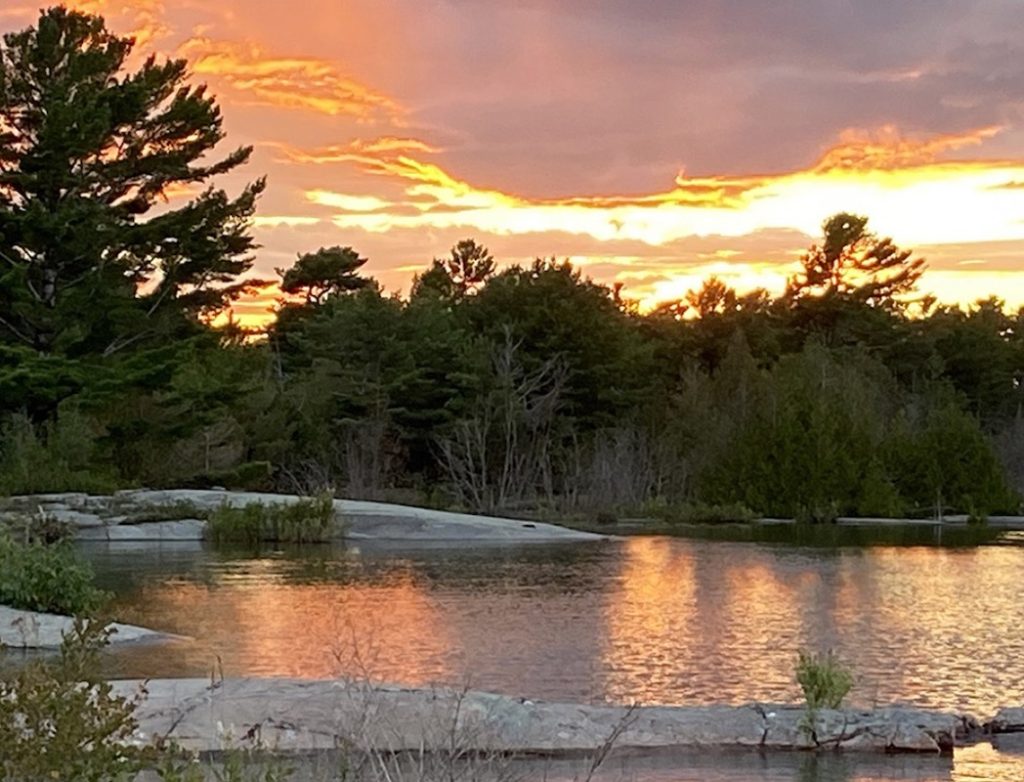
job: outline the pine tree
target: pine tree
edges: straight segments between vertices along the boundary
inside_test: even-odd
[[[197,331],[203,316],[220,309],[248,286],[239,278],[252,266],[249,221],[265,181],[252,182],[234,199],[208,181],[248,161],[252,148],[240,148],[211,163],[206,158],[224,137],[220,111],[203,86],[187,85],[185,60],[158,62],[151,56],[133,73],[124,69],[134,41],[108,32],[102,18],[57,7],[42,12],[36,26],[4,37],[0,52],[0,341],[38,353],[72,358],[109,356]],[[181,207],[168,207],[168,196],[185,191],[196,193]]]
[[[819,245],[813,245],[801,260],[802,271],[789,281],[786,297],[795,301],[812,297],[845,299],[874,306],[889,307],[899,306],[899,297],[912,291],[924,270],[924,259],[912,257],[912,251],[899,249],[890,238],[881,238],[868,230],[866,217],[840,212],[823,222],[823,242]]]

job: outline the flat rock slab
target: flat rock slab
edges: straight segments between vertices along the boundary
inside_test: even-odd
[[[956,740],[964,738],[969,727],[963,718],[953,714],[896,709],[869,711],[821,711],[811,733],[803,727],[804,710],[789,706],[616,707],[542,702],[481,692],[375,686],[341,681],[317,681],[282,679],[229,679],[212,686],[208,680],[186,679],[116,682],[117,691],[130,696],[144,686],[147,696],[138,709],[140,742],[163,736],[190,750],[211,751],[249,745],[255,736],[268,748],[284,751],[309,751],[343,747],[392,752],[451,747],[453,740],[460,749],[559,756],[595,752],[615,734],[615,750],[742,748],[789,750],[821,748],[881,752],[950,752]]]
[[[294,495],[216,490],[131,490],[104,496],[91,496],[79,493],[14,497],[0,502],[0,521],[7,515],[43,514],[73,525],[78,539],[96,541],[181,541],[202,539],[205,522],[188,516],[203,515],[223,505],[238,507],[250,504],[283,505],[296,503],[304,498]],[[441,511],[393,504],[339,499],[333,503],[339,519],[339,536],[356,540],[420,541],[462,541],[522,543],[595,541],[606,537],[546,523]],[[151,521],[138,521],[148,511],[157,510],[172,517]],[[172,518],[179,512],[182,518]]]
[[[39,612],[26,611],[0,605],[0,645],[10,648],[27,649],[57,649],[61,646],[64,636],[74,629],[74,618],[66,616]],[[113,632],[110,638],[111,644],[139,643],[174,639],[178,637],[131,625],[114,623],[109,626]]]
[[[184,519],[175,521],[165,521],[134,524],[110,524],[81,528],[76,531],[75,539],[85,541],[124,542],[170,542],[203,540],[206,526],[206,521],[197,519]]]
[[[1008,707],[1006,708],[1001,708],[996,714],[985,726],[987,732],[994,734],[1000,734],[1024,732],[1024,707]]]

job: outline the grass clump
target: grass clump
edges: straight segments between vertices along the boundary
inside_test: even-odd
[[[808,711],[814,714],[819,708],[835,709],[839,707],[853,685],[853,677],[849,668],[842,663],[831,650],[821,655],[800,650],[796,670],[796,679],[803,692]]]
[[[241,507],[221,506],[210,514],[207,526],[207,538],[215,543],[236,543],[254,545],[266,542],[281,543],[316,543],[329,542],[335,535],[336,529],[333,497],[327,492],[312,498],[304,499],[285,505],[266,505],[258,503],[251,503]]]
[[[796,679],[802,690],[805,700],[805,712],[800,724],[801,730],[805,732],[813,742],[817,743],[816,728],[818,710],[823,709],[838,709],[853,684],[853,676],[848,667],[843,664],[831,650],[822,654],[810,653],[800,649],[796,669]]]
[[[36,540],[18,543],[8,535],[0,533],[0,604],[23,610],[72,615],[84,615],[95,611],[105,602],[106,594],[94,586],[92,572],[87,564],[79,560],[70,544],[66,541],[55,544],[49,544]]]

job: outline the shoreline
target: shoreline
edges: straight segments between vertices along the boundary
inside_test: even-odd
[[[0,501],[0,523],[8,518],[40,515],[74,527],[76,541],[111,542],[171,542],[204,540],[206,521],[201,516],[225,505],[239,507],[254,503],[268,506],[292,504],[303,498],[297,495],[219,490],[139,490],[120,491],[108,496],[73,493],[16,496]],[[544,543],[598,541],[609,539],[607,535],[546,522],[436,510],[413,506],[336,498],[333,503],[338,522],[337,539],[355,541],[388,541]]]
[[[985,723],[957,713],[893,707],[818,711],[811,732],[802,706],[756,703],[740,706],[621,706],[547,702],[478,691],[443,688],[415,688],[339,680],[304,680],[280,678],[238,678],[211,683],[208,679],[162,679],[145,681],[146,699],[137,707],[140,737],[164,736],[186,749],[207,752],[251,746],[255,734],[263,747],[283,753],[302,753],[348,747],[367,752],[414,752],[426,747],[446,748],[456,736],[462,748],[472,751],[559,759],[600,751],[613,735],[615,751],[642,754],[683,750],[745,750],[765,752],[817,751],[863,753],[948,755],[956,748],[982,743],[997,735],[1024,731],[1023,709],[1004,709]],[[144,684],[137,679],[112,682],[119,695],[130,696]]]
[[[24,610],[0,604],[0,646],[13,650],[56,650],[61,647],[64,636],[73,630],[76,618],[70,616]],[[184,637],[134,625],[111,622],[107,626],[111,631],[110,646],[123,646],[129,644],[145,644],[189,640]]]

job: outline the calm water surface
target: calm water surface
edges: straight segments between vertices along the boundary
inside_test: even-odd
[[[103,586],[116,592],[119,619],[191,637],[193,641],[122,651],[113,662],[116,674],[134,677],[207,675],[215,666],[228,675],[330,676],[352,674],[417,685],[440,682],[547,699],[685,704],[800,700],[792,672],[798,648],[834,649],[856,669],[852,703],[863,705],[902,703],[989,715],[997,706],[1024,703],[1024,551],[1021,547],[814,549],[789,546],[638,537],[615,541],[542,547],[404,548],[375,545],[253,553],[225,553],[190,546],[140,547],[101,546],[86,548]],[[643,770],[634,778],[689,780],[1013,780],[1024,779],[1024,752],[997,752],[986,745],[959,752],[955,761],[887,761],[879,767],[844,761],[704,761]]]

